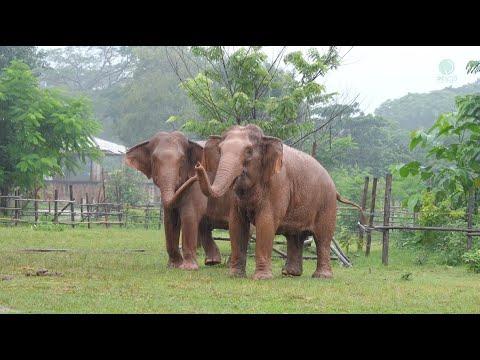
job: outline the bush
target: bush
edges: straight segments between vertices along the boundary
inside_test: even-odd
[[[144,204],[148,202],[148,194],[145,190],[143,185],[145,181],[145,177],[140,173],[127,167],[123,167],[123,168],[110,172],[109,176],[106,182],[106,194],[108,199],[120,203],[135,205]]]
[[[470,251],[462,255],[463,260],[467,265],[468,268],[476,273],[480,273],[480,249]]]

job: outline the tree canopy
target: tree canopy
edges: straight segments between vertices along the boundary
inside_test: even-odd
[[[231,51],[222,46],[202,47],[197,46],[187,50],[176,48],[169,53],[175,53],[177,60],[170,58],[172,66],[181,81],[181,86],[197,107],[200,117],[185,120],[184,130],[204,136],[220,133],[232,125],[251,123],[259,125],[267,134],[286,139],[309,129],[313,126],[310,116],[310,108],[318,104],[324,103],[331,98],[330,94],[326,94],[324,86],[315,81],[339,65],[339,56],[336,47],[330,47],[326,53],[322,54],[316,49],[310,49],[305,57],[300,51],[284,55],[284,49],[271,62],[261,47],[256,46],[244,47]],[[285,68],[279,67],[283,59]]]
[[[420,128],[430,128],[441,113],[450,112],[455,111],[455,100],[456,96],[476,93],[480,92],[480,79],[476,82],[456,88],[448,87],[441,90],[432,91],[428,93],[410,93],[400,98],[392,100],[388,100],[380,105],[375,111],[375,115],[381,116],[390,120],[396,121],[400,127],[409,130],[414,130]]]
[[[36,189],[42,185],[46,176],[51,176],[61,173],[63,169],[74,170],[78,167],[79,160],[85,161],[86,157],[97,159],[102,155],[92,141],[91,137],[100,130],[100,126],[92,117],[88,101],[84,98],[70,97],[51,89],[41,89],[37,79],[26,64],[15,60],[0,75],[0,185],[3,191],[7,191],[15,186],[28,190]]]

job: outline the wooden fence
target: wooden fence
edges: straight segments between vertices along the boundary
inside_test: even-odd
[[[53,200],[49,200],[21,197],[17,190],[14,195],[0,194],[0,223],[7,223],[15,226],[20,223],[35,224],[52,224],[64,225],[73,227],[82,226],[89,228],[93,226],[103,226],[107,228],[111,226],[152,228],[161,229],[163,220],[163,213],[161,203],[150,203],[140,206],[133,206],[115,203],[90,201],[88,194],[78,200],[74,198],[72,185],[69,185],[69,199],[59,199],[58,192],[55,188]],[[363,241],[366,233],[365,255],[369,257],[372,241],[372,231],[382,232],[382,263],[388,266],[390,231],[432,231],[463,232],[466,236],[466,249],[472,249],[473,237],[480,236],[480,230],[473,227],[474,196],[470,196],[466,214],[467,227],[463,228],[432,226],[418,226],[418,215],[403,208],[399,205],[394,206],[392,195],[392,174],[387,174],[385,178],[385,193],[383,199],[383,210],[377,210],[377,196],[378,178],[373,178],[370,199],[370,206],[367,208],[370,180],[366,176],[361,195],[361,206],[368,218],[366,224],[360,224],[358,211],[351,207],[338,207],[338,217],[342,219],[350,219],[352,224],[358,228],[358,242],[363,250]]]
[[[416,226],[417,214],[411,213],[404,209],[399,209],[392,206],[392,174],[387,174],[385,178],[385,192],[383,204],[383,214],[375,212],[376,201],[377,197],[377,188],[378,178],[373,178],[370,211],[368,212],[369,218],[367,224],[362,224],[358,220],[358,224],[360,230],[359,239],[363,239],[363,233],[367,233],[367,239],[365,253],[367,257],[370,252],[372,231],[378,231],[382,233],[382,263],[388,266],[388,256],[390,232],[395,230],[406,231],[432,231],[463,232],[466,236],[466,250],[472,249],[472,237],[476,236],[480,236],[480,229],[473,229],[473,222],[474,197],[472,193],[469,199],[467,208],[466,217],[467,227],[463,228],[432,226]],[[368,192],[369,178],[366,176],[362,196],[362,207],[365,211],[366,200]],[[380,214],[383,218],[383,222],[377,225],[374,223],[375,217],[379,217]],[[398,222],[399,217],[408,222]]]
[[[49,200],[21,197],[17,190],[14,195],[0,195],[3,204],[0,208],[0,223],[6,223],[16,226],[22,223],[39,225],[40,224],[50,224],[65,225],[73,227],[80,226],[90,228],[94,226],[103,226],[107,228],[111,226],[154,228],[160,229],[163,221],[163,211],[160,203],[151,203],[136,206],[107,202],[100,202],[90,201],[88,194],[77,201],[73,196],[73,187],[69,185],[69,200],[59,199],[58,190],[54,190],[53,200]]]

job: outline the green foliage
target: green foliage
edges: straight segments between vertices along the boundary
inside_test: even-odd
[[[460,95],[471,94],[480,92],[480,82],[478,79],[476,82],[456,88],[448,87],[441,90],[437,90],[426,93],[410,93],[398,99],[388,100],[380,105],[375,111],[375,115],[381,116],[387,119],[397,122],[399,126],[404,129],[411,130],[430,127],[439,116],[443,113],[454,111],[455,107],[455,98]]]
[[[477,61],[474,60],[470,61],[469,62],[467,65],[467,73],[475,73],[480,72],[480,61],[476,60]]]
[[[480,95],[465,95],[456,98],[457,112],[442,114],[428,131],[413,131],[411,137],[410,148],[413,149],[420,146],[426,150],[426,160],[423,166],[419,161],[409,162],[398,169],[401,176],[418,175],[431,186],[438,200],[452,198],[460,206],[465,203],[470,191],[474,191],[480,187],[480,151],[478,147],[480,140]]]
[[[39,50],[34,46],[0,46],[0,72],[5,68],[9,66],[11,61],[15,60],[22,61],[35,71],[37,68],[45,66],[45,52]]]
[[[92,106],[95,116],[103,124],[103,131],[101,136],[113,141],[118,141],[118,121],[121,116],[121,107],[126,96],[124,92],[131,80],[133,71],[136,67],[137,59],[132,47],[122,46],[68,46],[47,51],[48,68],[41,72],[41,83],[48,87],[59,88],[75,96],[81,95],[89,97],[92,101]]]
[[[356,233],[352,233],[351,229],[347,227],[343,226],[341,226],[336,230],[335,234],[335,238],[339,243],[343,250],[344,248],[347,253],[351,252],[350,251],[350,246],[357,242],[358,238]]]
[[[414,246],[419,248],[421,261],[425,260],[427,254],[434,255],[435,260],[440,263],[453,266],[461,264],[463,255],[466,250],[466,237],[464,233],[456,232],[427,231],[404,234],[399,240],[401,246]],[[432,226],[455,227],[459,228],[466,227],[465,216],[465,208],[457,209],[454,208],[450,199],[446,199],[442,201],[436,201],[434,192],[428,191],[423,191],[420,196],[420,199],[417,205],[419,211],[418,220],[418,225],[423,226]]]
[[[194,75],[188,70],[189,76],[182,81],[181,86],[196,105],[201,119],[186,119],[184,130],[204,136],[220,133],[234,124],[254,123],[261,127],[266,133],[283,139],[290,138],[314,127],[308,111],[310,107],[328,100],[332,97],[325,93],[324,87],[314,81],[320,76],[324,76],[328,71],[337,67],[339,63],[338,51],[333,47],[325,54],[321,55],[317,50],[311,49],[306,56],[299,52],[288,54],[284,59],[285,64],[291,68],[287,71],[279,68],[281,53],[272,63],[268,62],[266,54],[258,47],[241,48],[230,54],[224,47],[191,47],[191,53],[194,62],[202,64],[198,73]],[[179,55],[183,59],[187,55]]]
[[[476,273],[480,273],[480,249],[475,250],[465,253],[462,257],[463,261],[466,263],[468,268]]]
[[[391,164],[401,163],[413,159],[407,148],[407,137],[405,132],[397,127],[394,123],[377,116],[369,115],[364,115],[356,110],[357,105],[353,109],[319,134],[305,142],[303,146],[304,151],[310,152],[309,149],[313,147],[313,143],[316,142],[316,150],[314,156],[328,169],[339,167],[357,167],[368,170],[372,174],[376,176],[383,176],[388,170]]]
[[[31,190],[42,185],[45,177],[61,174],[63,169],[70,171],[78,170],[78,160],[85,162],[87,158],[99,159],[102,154],[95,146],[90,138],[100,130],[99,124],[91,118],[91,111],[87,99],[69,97],[52,90],[39,88],[38,81],[33,75],[27,65],[21,62],[13,61],[11,65],[0,74],[0,185],[5,190],[17,186],[25,190]]]
[[[127,167],[123,167],[120,169],[111,171],[105,185],[107,199],[120,203],[134,205],[144,204],[148,202],[148,195],[144,188],[145,177],[139,172]]]
[[[119,98],[112,103],[116,121],[115,126],[116,135],[127,145],[133,145],[152,136],[159,131],[170,131],[179,129],[186,120],[196,116],[193,104],[183,91],[179,87],[179,81],[167,58],[166,47],[135,47],[132,51],[136,58],[136,65],[131,78],[126,86],[121,88]],[[182,115],[177,117],[174,115]]]

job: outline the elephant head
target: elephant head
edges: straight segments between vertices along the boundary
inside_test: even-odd
[[[255,186],[267,183],[273,175],[281,171],[283,156],[283,145],[280,139],[264,135],[262,130],[253,124],[245,126],[233,126],[221,136],[211,136],[205,145],[204,158],[203,162],[207,171],[211,170],[215,172],[213,185],[209,180],[202,164],[196,164],[197,176],[203,193],[207,196],[217,198],[223,196],[232,186],[237,196],[242,196]]]
[[[127,165],[140,171],[149,178],[153,178],[154,183],[160,188],[163,206],[166,208],[174,207],[184,193],[197,179],[194,172],[194,165],[203,158],[203,147],[197,143],[189,140],[180,132],[176,131],[171,133],[165,132],[159,132],[149,140],[134,146],[127,151],[125,161]]]

